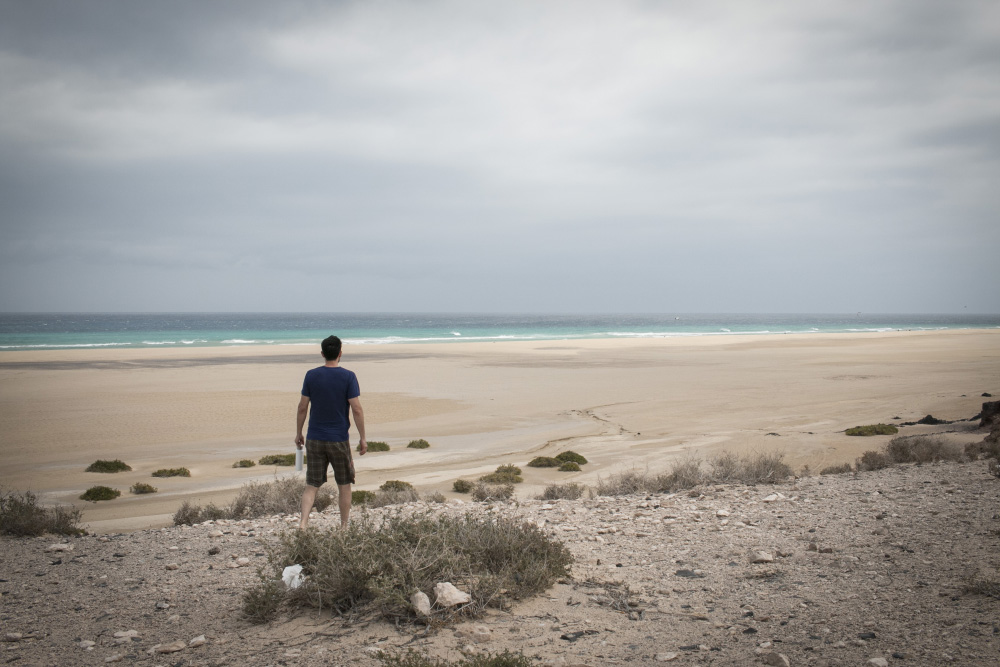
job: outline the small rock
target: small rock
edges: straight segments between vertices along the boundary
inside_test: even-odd
[[[756,553],[751,557],[751,562],[755,564],[770,563],[774,561],[774,556],[767,552],[761,551]]]
[[[113,654],[105,659],[105,663],[113,663],[122,661],[124,658],[124,654]]]
[[[871,665],[874,667],[888,667],[888,662],[885,658],[879,657],[875,657],[877,658],[872,658],[868,660],[867,664]]]
[[[783,654],[771,652],[761,656],[765,664],[775,667],[790,667],[790,662],[787,656]]]
[[[215,555],[220,554],[221,550],[218,546],[214,546],[209,549],[208,554],[211,555]]]
[[[247,557],[240,557],[235,561],[239,567],[245,567],[251,565],[251,559]]]
[[[188,645],[182,640],[177,640],[167,644],[159,644],[153,647],[153,652],[162,654],[178,652],[185,649]]]
[[[721,509],[716,512],[716,516],[719,517],[726,517],[730,516],[730,512],[729,511],[724,509]]]
[[[830,553],[834,553],[834,549],[832,547],[826,546],[828,547],[823,547],[819,548],[819,553],[824,553],[828,554]]]
[[[9,642],[20,642],[23,638],[23,634],[19,632],[10,632],[5,634],[4,641]]]
[[[470,602],[472,597],[468,594],[458,589],[449,582],[440,582],[434,586],[434,591],[436,598],[436,604],[443,607],[450,607]]]
[[[57,543],[53,544],[46,548],[45,552],[66,552],[71,551],[74,549],[73,545],[66,543]]]
[[[301,657],[301,649],[293,648],[285,650],[284,657],[289,658],[296,658]]]
[[[208,534],[208,538],[219,538],[223,536],[224,535],[223,531],[217,529],[212,531],[211,530]]]
[[[155,608],[158,610],[165,610],[170,608],[170,607],[169,603],[161,601],[156,603]]]
[[[138,637],[139,633],[135,630],[127,630],[125,631],[118,631],[114,633],[114,640],[116,644],[123,644],[130,643],[132,639]]]
[[[78,645],[81,649],[88,650],[93,650],[94,646],[96,646],[96,642],[89,640],[82,640]]]
[[[818,546],[816,542],[810,542],[807,546],[807,550],[809,551],[816,552],[818,551]]]
[[[430,616],[432,612],[429,597],[424,593],[420,591],[416,591],[410,598],[411,604],[418,613],[424,616]]]
[[[196,647],[201,646],[207,643],[207,639],[206,639],[205,635],[199,635],[188,642],[188,647]]]
[[[482,643],[491,640],[491,632],[488,627],[482,625],[478,625],[471,630],[469,634],[472,640],[477,643]]]
[[[679,656],[679,654],[675,652],[668,653],[660,653],[655,656],[656,661],[661,662],[668,662],[676,660]]]
[[[167,618],[167,622],[171,623],[175,623],[179,621],[180,621],[180,616],[176,614],[172,615]]]
[[[176,563],[170,563],[165,566],[166,571],[167,570],[169,571],[178,570],[180,566]]]

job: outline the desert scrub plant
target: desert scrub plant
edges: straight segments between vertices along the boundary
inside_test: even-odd
[[[432,595],[436,583],[448,580],[472,597],[471,602],[458,608],[434,610],[433,615],[442,621],[460,615],[478,615],[489,607],[500,607],[546,590],[559,578],[567,575],[572,556],[563,544],[546,536],[536,525],[502,517],[450,516],[421,513],[405,515],[395,512],[382,515],[362,514],[342,531],[287,531],[269,546],[268,564],[263,575],[268,580],[278,580],[284,567],[301,563],[305,577],[302,585],[283,594],[289,604],[328,608],[339,614],[373,613],[387,619],[412,619],[416,616],[409,599],[415,590]]]
[[[938,461],[964,461],[966,457],[963,451],[958,445],[949,442],[940,436],[928,435],[919,435],[910,437],[896,437],[887,444],[884,451],[890,460],[896,463],[928,463]]]
[[[987,465],[987,469],[988,473],[995,477],[1000,478],[1000,460],[996,459],[991,459]]]
[[[461,659],[456,663],[440,659],[428,657],[409,649],[403,653],[392,653],[382,652],[375,656],[385,667],[532,667],[536,664],[532,659],[520,653],[513,653],[506,649],[502,652],[496,654],[490,653],[478,654]]]
[[[407,448],[421,449],[425,449],[430,447],[430,443],[424,439],[417,439],[409,441]]]
[[[153,472],[151,476],[160,478],[173,477],[190,477],[191,475],[190,470],[184,466],[180,468],[160,469]]]
[[[560,462],[573,462],[583,466],[588,463],[588,460],[583,456],[571,450],[567,450],[553,457]]]
[[[827,466],[820,470],[820,475],[830,475],[848,473],[854,472],[851,463],[844,463],[839,465]]]
[[[580,484],[572,483],[567,484],[547,486],[543,492],[538,498],[540,500],[551,500],[564,499],[573,500],[581,498],[586,491],[586,487]]]
[[[738,483],[751,485],[782,482],[793,474],[791,467],[786,464],[781,453],[765,453],[759,452],[741,456],[735,454],[731,452],[722,452],[709,461],[710,470],[707,481],[719,483]]]
[[[173,525],[191,525],[209,520],[226,519],[249,519],[280,514],[293,514],[301,510],[301,497],[305,487],[305,481],[289,475],[269,482],[249,482],[243,485],[237,495],[229,505],[221,508],[211,504],[203,507],[184,501],[173,517]],[[325,486],[317,491],[314,509],[321,512],[334,503],[334,498]]]
[[[853,427],[846,430],[845,434],[849,436],[867,436],[890,435],[894,435],[898,432],[898,428],[893,425],[878,423],[880,424],[866,425]]]
[[[385,452],[390,451],[390,446],[386,442],[380,441],[367,441],[367,452]],[[360,451],[360,443],[357,448],[357,451]]]
[[[607,479],[599,478],[596,489],[596,494],[604,496],[616,496],[655,492],[659,490],[656,479],[647,473],[634,470],[611,474]]]
[[[351,495],[353,505],[363,505],[369,503],[376,497],[376,493],[366,490],[354,490]]]
[[[527,463],[527,467],[538,467],[542,468],[547,467],[559,467],[562,463],[554,457],[541,457],[541,456],[533,459]]]
[[[130,487],[130,492],[137,495],[146,494],[156,493],[158,490],[150,484],[142,482],[137,482]]]
[[[250,623],[261,624],[269,622],[276,617],[285,598],[286,587],[280,579],[270,579],[262,578],[261,582],[245,591],[242,597],[242,614]]]
[[[111,500],[118,498],[121,494],[119,490],[104,486],[97,485],[90,488],[81,495],[79,499],[93,502]]]
[[[564,472],[576,472],[581,471],[580,465],[574,461],[565,461],[559,466],[558,470]]]
[[[398,480],[389,480],[380,485],[379,490],[385,491],[413,490],[413,485],[407,482]]]
[[[432,492],[425,495],[423,499],[425,503],[438,504],[448,502],[445,496],[439,492]]]
[[[513,496],[515,487],[511,484],[488,484],[480,482],[473,487],[471,493],[472,499],[478,502],[501,501],[509,501]]]
[[[516,484],[524,481],[521,475],[522,471],[519,467],[510,464],[506,464],[497,467],[494,473],[487,474],[479,478],[479,481],[489,484]]]
[[[383,507],[393,505],[397,505],[419,501],[420,497],[416,490],[411,486],[407,487],[380,489],[368,503],[369,507]]]
[[[467,480],[461,479],[457,479],[453,484],[453,491],[457,493],[470,493],[473,487],[473,483]]]
[[[291,453],[289,454],[272,454],[263,456],[259,460],[259,465],[289,466],[293,466],[295,463],[295,453]]]
[[[12,492],[0,492],[0,534],[18,537],[29,536],[37,536],[47,533],[69,535],[85,533],[79,526],[82,511],[71,507],[61,507],[46,508],[39,505],[36,496],[29,491],[24,493]]]
[[[232,465],[233,468],[248,468],[256,466],[257,464],[256,462],[250,459],[241,459]]]
[[[872,450],[863,453],[862,456],[856,459],[855,466],[858,471],[874,471],[884,469],[890,467],[892,463],[891,459],[884,453]]]
[[[86,472],[107,473],[114,473],[132,470],[131,466],[118,459],[113,460],[97,460],[85,469]]]

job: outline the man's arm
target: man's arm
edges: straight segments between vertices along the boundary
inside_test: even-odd
[[[297,411],[297,425],[295,441],[297,448],[301,449],[305,441],[303,434],[303,430],[307,415],[310,398],[305,395],[301,396]]]
[[[367,451],[367,445],[365,431],[364,415],[360,400],[360,397],[350,398],[349,402],[354,420],[355,425],[358,430],[360,438],[359,445],[359,451],[360,455],[364,455]]]

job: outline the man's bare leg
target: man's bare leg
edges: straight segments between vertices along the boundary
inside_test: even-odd
[[[301,506],[301,516],[299,526],[300,529],[305,529],[308,523],[309,515],[311,511],[319,488],[307,484],[302,497]]]
[[[339,506],[341,521],[341,528],[347,528],[349,517],[351,507],[352,493],[352,487],[349,483],[345,485],[339,485]]]

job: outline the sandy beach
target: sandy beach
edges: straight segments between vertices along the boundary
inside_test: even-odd
[[[523,465],[533,457],[573,449],[590,459],[581,473],[527,468],[517,495],[529,498],[554,481],[594,484],[599,477],[631,467],[661,471],[678,457],[723,451],[781,451],[795,470],[852,461],[864,450],[877,448],[885,438],[850,438],[842,431],[858,424],[916,420],[928,414],[953,421],[977,415],[985,393],[1000,394],[1000,330],[668,338],[660,339],[346,346],[342,364],[359,374],[369,440],[386,440],[393,450],[358,458],[358,489],[374,489],[387,479],[409,480],[422,492],[439,491],[449,495],[454,479],[477,477],[504,463]],[[70,503],[82,508],[92,532],[108,532],[166,525],[182,501],[225,503],[244,482],[293,473],[286,467],[231,468],[236,460],[293,451],[294,415],[304,372],[322,362],[317,348],[302,346],[0,352],[0,475],[5,489],[32,490],[45,503]],[[84,490],[99,483],[122,489],[116,501],[91,504],[77,499]],[[122,459],[134,470],[112,475],[83,472],[96,459]],[[182,466],[191,469],[191,478],[153,479],[155,469]],[[138,480],[154,484],[159,493],[133,497],[127,489]],[[410,450],[404,446],[415,437],[430,441],[430,450]]]

